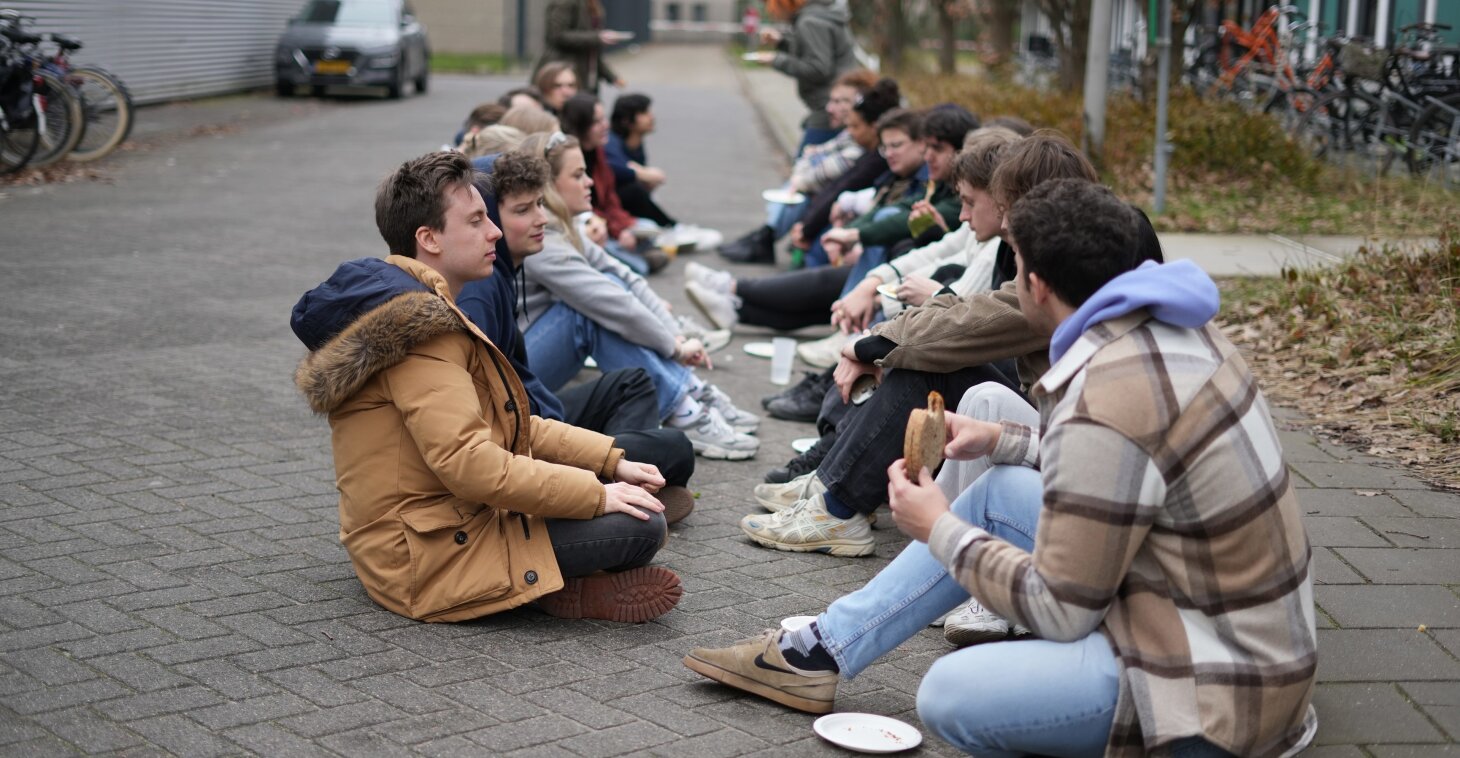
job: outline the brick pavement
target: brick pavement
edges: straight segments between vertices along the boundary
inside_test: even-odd
[[[480,96],[503,91],[512,81],[440,77],[430,97],[398,103],[346,100],[316,103],[247,98],[143,111],[163,129],[174,118],[184,132],[110,163],[107,182],[3,190],[0,203],[0,752],[6,755],[133,754],[400,755],[833,754],[809,729],[811,719],[700,680],[677,662],[689,646],[732,642],[783,616],[811,612],[865,581],[903,544],[894,529],[879,529],[875,560],[769,552],[750,545],[734,526],[763,470],[789,457],[788,442],[809,427],[768,420],[756,463],[703,463],[694,482],[701,508],[674,531],[663,560],[684,574],[687,594],[679,610],[642,627],[553,620],[527,609],[457,626],[417,624],[375,608],[357,585],[338,539],[327,429],[304,410],[288,379],[301,350],[284,326],[289,305],[342,258],[379,253],[368,211],[372,185],[395,162],[434,147]],[[1315,546],[1322,623],[1321,755],[1423,755],[1443,751],[1460,728],[1460,625],[1457,500],[1355,454],[1284,431]],[[670,211],[734,234],[758,222],[758,194],[781,170],[726,64],[708,50],[647,50],[622,65],[626,78],[655,96],[662,130],[650,148],[670,173]],[[839,706],[915,720],[914,699],[920,675],[947,646],[928,631],[843,688]],[[767,391],[766,364],[738,352],[750,331],[717,358],[713,379],[746,405]],[[199,109],[249,113],[241,128],[195,131]],[[679,263],[656,282],[683,309]],[[921,752],[951,755],[950,747],[930,738]]]

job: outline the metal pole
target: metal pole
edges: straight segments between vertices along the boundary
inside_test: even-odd
[[[1098,166],[1102,161],[1106,121],[1106,104],[1112,13],[1112,0],[1094,0],[1090,20],[1084,88],[1084,128],[1083,148]]]
[[[1154,212],[1158,215],[1164,213],[1165,205],[1167,170],[1172,147],[1167,140],[1168,133],[1169,83],[1171,66],[1170,53],[1171,0],[1160,0],[1160,11],[1157,22],[1158,31],[1156,40],[1158,60],[1156,130],[1154,165],[1155,169]]]

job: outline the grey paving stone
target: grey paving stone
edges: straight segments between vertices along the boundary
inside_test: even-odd
[[[1337,585],[1315,588],[1315,601],[1344,628],[1401,628],[1414,629],[1423,624],[1433,628],[1460,627],[1460,599],[1447,587],[1431,585],[1397,586],[1378,585]]]
[[[99,753],[115,751],[144,744],[144,740],[135,733],[108,719],[103,718],[89,708],[79,707],[54,712],[38,714],[34,717],[35,723],[42,725],[55,735],[63,735],[65,740],[86,753]]]
[[[215,732],[238,726],[272,720],[315,711],[317,707],[292,693],[279,693],[254,698],[234,700],[209,707],[190,710],[186,715],[203,726]]]
[[[1356,745],[1323,745],[1321,746],[1311,746],[1300,754],[1307,758],[1367,758],[1368,754]],[[1320,730],[1324,727],[1320,726]]]
[[[1452,743],[1441,745],[1426,744],[1420,745],[1375,745],[1369,746],[1370,751],[1378,758],[1426,758],[1430,756],[1443,756],[1460,754],[1460,746]]]
[[[1446,738],[1406,700],[1393,684],[1386,683],[1368,684],[1318,684],[1312,701],[1319,715],[1320,727],[1314,741],[1316,745],[1359,745],[1386,742],[1444,742]]]
[[[363,701],[324,709],[276,720],[281,725],[305,737],[312,738],[359,728],[378,725],[401,718],[407,714],[381,702]]]
[[[649,717],[650,707],[634,702],[634,697],[615,702],[605,702],[602,698],[590,697],[570,690],[555,688],[540,692],[528,694],[526,699],[553,713],[571,714],[572,719],[594,730],[625,724],[643,717],[658,724],[660,719]]]
[[[651,748],[677,740],[676,735],[649,722],[637,721],[624,725],[594,730],[593,732],[564,740],[560,744],[567,749],[589,758],[606,758],[610,756],[641,753]]]
[[[280,688],[259,675],[243,670],[224,660],[209,660],[195,663],[178,665],[173,668],[181,674],[216,691],[228,694],[231,698],[244,699],[279,693]]]
[[[174,688],[117,698],[93,704],[97,711],[115,720],[126,721],[179,712],[216,704],[224,700],[219,694],[200,686],[188,685]]]
[[[1335,548],[1335,552],[1375,584],[1460,584],[1460,551],[1440,549],[1378,548]]]
[[[97,674],[94,670],[62,652],[53,648],[39,648],[4,654],[0,659],[7,665],[28,675],[44,685],[76,683],[96,678]]]
[[[130,727],[147,737],[149,741],[170,752],[179,755],[200,756],[229,755],[239,752],[234,744],[213,734],[208,730],[180,715],[168,715],[129,723]]]
[[[508,752],[526,747],[538,746],[585,733],[588,728],[564,715],[548,714],[522,721],[503,724],[469,732],[462,736],[472,742],[496,752]],[[587,735],[592,737],[597,732]]]
[[[139,653],[130,652],[91,658],[86,661],[87,665],[126,685],[139,692],[147,692],[183,686],[192,683],[190,679],[168,667],[163,666]]]
[[[41,690],[1,696],[0,703],[13,712],[26,716],[92,703],[127,694],[129,690],[119,683],[101,678],[83,682],[47,687]]]
[[[1452,736],[1460,733],[1460,682],[1401,682],[1399,687],[1417,706],[1445,731]]]
[[[1391,493],[1393,497],[1406,507],[1422,516],[1454,518],[1460,518],[1460,493],[1450,491],[1428,490],[1405,490]]]
[[[1388,518],[1370,517],[1363,520],[1400,547],[1429,548],[1451,548],[1460,547],[1460,520],[1452,518]]]
[[[1348,517],[1306,516],[1303,522],[1311,543],[1315,547],[1392,547],[1393,543],[1383,537],[1357,518]]]
[[[257,755],[300,757],[316,756],[321,753],[321,747],[272,723],[261,723],[228,730],[223,733],[224,737]]]
[[[771,744],[739,730],[730,728],[725,728],[714,732],[662,745],[651,751],[652,756],[674,756],[693,755],[699,758],[718,758],[722,756],[738,756],[769,748]]]
[[[1319,664],[1318,682],[1335,682],[1460,679],[1460,664],[1428,636],[1414,630],[1361,630],[1333,629],[1318,631]]]
[[[1349,488],[1403,490],[1431,490],[1429,486],[1418,480],[1393,470],[1376,466],[1356,466],[1342,462],[1322,463],[1295,461],[1289,465],[1316,488]]]
[[[445,736],[473,731],[500,723],[496,718],[479,711],[454,705],[451,709],[434,713],[408,717],[392,722],[380,728],[387,731],[391,739],[403,745],[414,745],[433,741]],[[478,751],[481,747],[462,739]]]

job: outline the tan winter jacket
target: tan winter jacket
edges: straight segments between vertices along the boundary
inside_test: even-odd
[[[314,412],[329,415],[340,502],[341,537],[361,581],[372,598],[391,612],[423,621],[460,621],[516,607],[563,587],[543,518],[590,518],[603,512],[606,491],[599,477],[610,478],[622,455],[609,437],[529,415],[528,396],[505,356],[457,309],[440,274],[412,259],[392,255],[387,262],[400,267],[434,291],[401,294],[363,315],[301,363],[295,379]]]
[[[906,310],[893,319],[872,328],[872,334],[884,337],[898,345],[878,363],[884,367],[946,373],[1009,358],[1017,358],[1021,382],[1029,387],[1049,369],[1048,354],[1049,336],[1034,333],[1019,308],[1014,281],[1008,281],[997,291],[981,293],[964,298],[953,295],[943,295],[928,300],[923,306]]]

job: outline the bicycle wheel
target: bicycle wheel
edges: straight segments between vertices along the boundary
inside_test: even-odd
[[[27,166],[39,143],[39,132],[32,118],[29,124],[0,124],[0,175],[8,174]]]
[[[1375,147],[1381,147],[1379,139],[1379,122],[1382,116],[1382,103],[1376,98],[1363,92],[1345,91],[1324,97],[1315,102],[1300,123],[1298,131],[1299,138],[1315,157],[1333,160],[1356,160],[1362,164],[1374,157]]]
[[[1416,176],[1425,176],[1437,170],[1446,184],[1460,178],[1456,176],[1460,166],[1460,141],[1457,137],[1455,111],[1460,109],[1460,92],[1440,98],[1444,106],[1430,104],[1420,114],[1412,125],[1408,137],[1409,152],[1406,157],[1410,172]]]
[[[43,167],[59,161],[81,140],[85,126],[81,100],[75,89],[51,72],[38,72],[39,81],[36,87],[37,114],[40,119],[40,143],[29,165],[36,167]]]
[[[80,141],[66,157],[69,161],[84,162],[99,159],[111,153],[126,139],[132,128],[134,110],[130,94],[123,83],[105,70],[93,67],[73,68],[66,79],[81,95],[85,126]]]
[[[1319,98],[1319,94],[1303,85],[1297,85],[1287,90],[1279,90],[1267,103],[1264,107],[1265,112],[1277,119],[1284,130],[1290,133],[1294,132],[1304,116]]]

